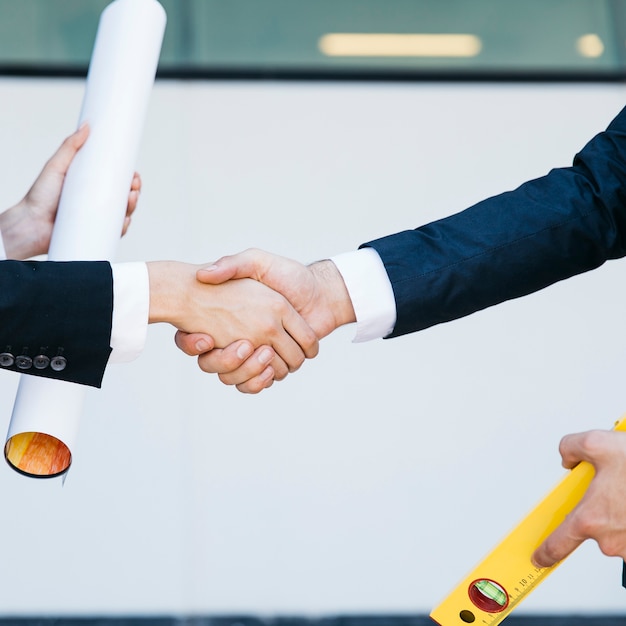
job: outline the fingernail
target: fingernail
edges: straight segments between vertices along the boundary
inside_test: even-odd
[[[268,366],[259,376],[259,377],[262,382],[266,382],[271,379],[273,378],[274,374],[273,368],[269,367]]]
[[[204,268],[201,268],[205,271],[213,271],[219,268],[218,267],[218,266],[214,264],[209,266],[208,266]]]
[[[82,129],[86,127],[88,123],[85,121],[83,121],[79,126],[77,130],[77,132],[81,131]]]
[[[248,344],[246,343],[242,343],[238,348],[236,353],[238,357],[239,358],[243,360],[244,359],[245,359],[251,355],[253,351],[252,347]]]
[[[266,364],[270,362],[272,360],[273,356],[273,351],[268,348],[266,348],[259,354],[258,359],[261,364]]]
[[[209,351],[210,347],[208,343],[205,339],[201,339],[196,342],[195,347],[198,352],[204,352]]]

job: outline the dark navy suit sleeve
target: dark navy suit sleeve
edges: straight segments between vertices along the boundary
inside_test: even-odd
[[[111,265],[107,262],[60,262],[0,261],[0,368],[99,387],[111,351],[110,343],[113,303],[113,285]]]
[[[410,231],[405,231],[364,244],[378,251],[391,281],[397,306],[397,323],[390,337],[402,335],[461,317],[506,300],[520,297],[577,274],[596,268],[607,260],[626,256],[626,110],[624,108],[606,130],[595,137],[576,155],[572,166],[553,170],[543,177],[526,183],[515,190],[485,200],[457,214]]]

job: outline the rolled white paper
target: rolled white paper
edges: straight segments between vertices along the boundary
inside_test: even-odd
[[[157,0],[114,0],[101,14],[88,74],[79,125],[86,121],[90,127],[90,136],[69,167],[62,193],[49,251],[49,259],[57,261],[80,260],[112,260],[122,231],[130,187],[134,173],[145,119],[158,63],[166,22],[166,13]],[[7,438],[21,433],[36,432],[57,437],[72,451],[76,439],[86,388],[80,385],[45,378],[23,375],[19,384]]]

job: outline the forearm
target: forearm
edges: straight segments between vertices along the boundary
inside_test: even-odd
[[[497,303],[531,293],[556,282],[599,266],[608,259],[626,255],[626,143],[626,113],[622,112],[605,132],[595,137],[576,157],[573,167],[554,170],[544,177],[527,183],[516,190],[481,202],[465,211],[414,230],[400,233],[368,243],[381,255],[393,286],[398,316],[392,336],[401,335],[464,316]]]

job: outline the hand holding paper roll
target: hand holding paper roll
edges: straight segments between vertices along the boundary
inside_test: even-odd
[[[89,136],[89,127],[86,123],[66,138],[46,164],[28,192],[20,202],[0,214],[0,231],[3,240],[6,257],[10,259],[25,259],[48,253],[51,238],[65,176],[72,161]],[[125,235],[130,225],[132,216],[137,206],[141,187],[141,179],[139,174],[135,171],[131,184],[127,200],[126,212],[121,235]]]

